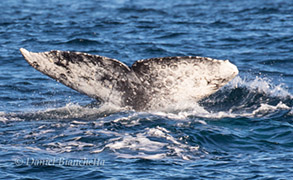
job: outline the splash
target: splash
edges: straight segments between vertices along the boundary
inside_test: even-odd
[[[250,80],[246,77],[242,78],[239,76],[237,76],[232,82],[227,85],[231,88],[233,88],[242,87],[247,88],[251,91],[255,91],[259,93],[264,93],[269,95],[272,97],[286,98],[290,98],[293,99],[293,95],[289,93],[285,86],[286,85],[282,83],[278,85],[275,85],[270,78],[262,77],[257,76],[252,80]]]

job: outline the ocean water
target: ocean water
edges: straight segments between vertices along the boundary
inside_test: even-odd
[[[135,1],[129,0],[59,0],[12,0],[0,2],[0,63],[0,179],[139,179],[293,179],[293,24],[293,1],[283,0],[208,1],[146,0]],[[78,51],[101,55],[117,59],[129,65],[139,59],[169,56],[201,56],[222,59],[228,59],[238,67],[240,73],[233,81],[213,95],[197,103],[187,104],[190,108],[184,111],[146,112],[129,111],[109,105],[101,104],[90,98],[60,84],[30,67],[23,58],[18,49],[22,47],[34,52],[54,50],[63,50]]]

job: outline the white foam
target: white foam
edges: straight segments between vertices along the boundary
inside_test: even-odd
[[[287,110],[291,109],[291,108],[281,102],[280,102],[275,106],[274,106],[266,104],[261,104],[261,106],[257,109],[252,112],[253,115],[256,116],[263,116],[263,115],[276,110],[281,109]]]
[[[125,134],[120,136],[120,137],[109,140],[105,148],[108,148],[115,152],[119,157],[128,158],[132,158],[155,159],[159,159],[164,158],[168,156],[173,156],[180,157],[183,159],[189,160],[191,158],[187,155],[190,152],[196,152],[199,150],[199,146],[193,146],[187,145],[175,139],[168,130],[162,127],[158,126],[154,128],[145,128],[144,132],[135,134]],[[101,149],[97,150],[92,153],[97,153],[101,152]],[[151,139],[155,138],[155,140]]]
[[[164,114],[163,112],[159,113],[160,115],[165,116],[166,116],[171,119],[177,119],[188,120],[190,116],[194,116],[199,117],[217,119],[227,118],[246,117],[250,118],[257,117],[262,117],[266,115],[268,114],[266,113],[272,113],[276,111],[277,110],[287,110],[292,109],[282,102],[280,102],[276,105],[261,104],[261,106],[251,112],[243,110],[243,112],[234,113],[230,111],[209,112],[200,113],[199,114],[197,110],[191,111],[181,112],[177,114],[167,113]],[[206,122],[203,120],[198,120],[196,121],[202,124],[206,126]]]

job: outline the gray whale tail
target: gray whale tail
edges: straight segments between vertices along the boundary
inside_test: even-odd
[[[121,107],[126,106],[136,110],[158,110],[162,109],[167,105],[188,102],[195,102],[212,94],[231,80],[238,74],[238,68],[227,60],[219,60],[197,56],[152,58],[137,61],[130,67],[117,60],[106,57],[79,52],[61,51],[52,51],[36,53],[30,52],[22,48],[20,50],[25,59],[31,66],[61,83],[79,92],[101,101],[112,103]]]

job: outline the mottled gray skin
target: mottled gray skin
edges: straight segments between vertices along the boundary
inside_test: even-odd
[[[185,102],[195,102],[213,93],[232,79],[238,74],[237,67],[227,61],[215,60],[210,58],[196,57],[176,57],[154,58],[137,61],[133,64],[131,68],[117,60],[101,56],[77,52],[61,51],[55,51],[36,53],[30,52],[24,49],[19,49],[24,57],[32,67],[71,88],[98,100],[111,103],[123,107],[129,107],[135,110],[159,110],[171,103],[173,104]]]

